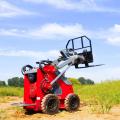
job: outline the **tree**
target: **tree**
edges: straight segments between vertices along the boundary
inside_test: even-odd
[[[0,86],[6,86],[6,85],[5,81],[0,81]]]
[[[78,77],[79,82],[82,84],[86,84],[86,79],[84,77],[80,77],[79,79]]]
[[[94,84],[94,81],[93,81],[89,79],[86,80],[88,84]]]
[[[83,77],[82,77],[78,78],[78,79],[81,84],[94,84],[94,81],[90,79],[86,79]]]
[[[23,87],[24,83],[24,81],[22,77],[20,77],[19,80],[19,86],[22,87]]]
[[[19,87],[23,87],[23,78],[22,77],[18,78],[20,77],[14,77],[10,79],[8,79],[8,85],[11,86]]]

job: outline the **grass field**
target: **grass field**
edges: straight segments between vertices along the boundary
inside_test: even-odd
[[[102,113],[106,113],[110,111],[108,110],[110,110],[112,106],[119,104],[120,104],[120,80],[114,81],[108,81],[101,83],[93,85],[80,85],[78,81],[74,79],[70,80],[72,81],[74,87],[75,93],[79,95],[82,102],[90,107],[90,111],[93,112]],[[0,102],[4,102],[5,101],[3,96],[17,96],[22,97],[23,95],[23,88],[15,87],[0,87]]]
[[[17,87],[0,87],[0,96],[17,96],[22,97],[23,95],[23,88]]]
[[[15,96],[22,97],[23,95],[23,88],[15,87],[0,87],[0,103],[8,103],[6,102],[11,101],[15,99],[16,98],[12,97],[10,96]]]
[[[93,85],[79,85],[77,81],[76,83],[76,80],[72,79],[73,85],[74,83],[74,87],[75,93],[76,93],[80,96],[81,100],[82,101],[86,104],[90,106],[92,112],[105,113],[109,112],[109,110],[110,110],[112,106],[119,104],[120,104],[120,80],[112,81],[108,81],[101,83]]]

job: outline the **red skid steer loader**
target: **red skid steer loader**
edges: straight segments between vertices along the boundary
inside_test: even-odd
[[[52,61],[48,60],[43,60],[35,63],[38,64],[38,67],[33,67],[30,65],[25,65],[22,69],[22,73],[24,76],[24,102],[19,105],[22,106],[28,111],[32,110],[38,112],[38,111],[42,111],[44,113],[50,114],[54,114],[58,112],[60,108],[61,109],[65,109],[68,111],[74,111],[78,109],[80,105],[80,100],[78,96],[74,92],[73,87],[70,81],[65,77],[65,73],[69,68],[73,66],[77,69],[78,69],[99,66],[101,65],[90,65],[88,64],[93,62],[92,46],[91,41],[88,37],[84,36],[82,36],[70,40],[67,42],[66,47],[65,49],[60,51],[61,56],[56,60]],[[66,68],[61,72],[59,70],[66,66]]]

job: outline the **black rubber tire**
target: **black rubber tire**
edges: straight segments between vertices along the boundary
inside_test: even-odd
[[[48,114],[52,115],[58,113],[59,109],[59,100],[57,96],[53,94],[47,94],[47,95],[43,97],[41,104],[41,108],[42,112]]]
[[[78,96],[79,95],[73,94],[68,94],[66,98],[65,99],[64,103],[65,107],[66,110],[71,112],[74,111],[78,110],[78,109],[80,106],[80,100]]]

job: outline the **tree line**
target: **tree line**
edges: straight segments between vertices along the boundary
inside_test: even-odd
[[[12,86],[19,87],[23,87],[23,78],[21,77],[14,77],[9,79],[8,79],[7,83],[4,81],[0,81],[0,86]]]
[[[91,84],[91,85],[95,84],[93,80],[84,78],[85,77],[82,77],[78,78],[78,80],[81,84],[85,85],[83,84]]]
[[[8,79],[7,83],[7,85],[5,81],[0,81],[0,86],[10,86],[19,87],[23,87],[24,82],[22,81],[24,81],[22,77],[15,77]],[[70,78],[72,82],[76,83],[75,82],[78,84],[80,83],[80,84],[84,85],[88,84],[93,85],[94,83],[94,81],[90,79],[87,79],[83,77],[81,77],[77,79],[73,78]]]
[[[94,85],[95,84],[93,80],[84,78],[85,77],[81,77],[77,79],[75,78],[69,78],[69,79],[73,84],[74,85],[78,84],[85,85]]]

